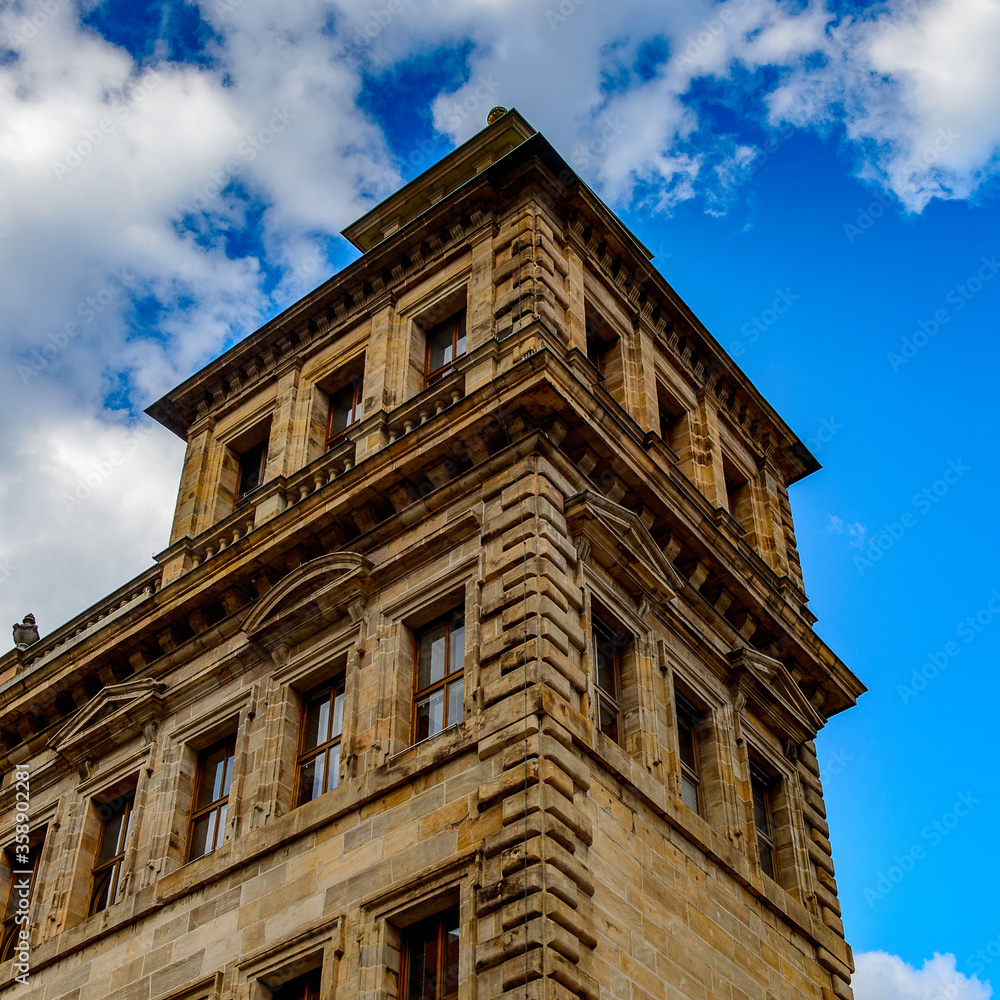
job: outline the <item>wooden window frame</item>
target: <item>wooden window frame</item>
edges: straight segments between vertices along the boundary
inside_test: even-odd
[[[447,994],[441,993],[446,952],[445,943],[449,925],[457,925],[461,931],[459,907],[453,906],[400,930],[400,984],[398,1000],[407,1000],[411,988],[410,977],[411,954],[414,946],[416,933],[429,926],[436,925],[437,959],[436,979],[438,986],[434,1000],[458,1000],[459,992],[459,965],[461,950],[461,932],[455,970],[455,991]],[[422,935],[421,940],[427,939]]]
[[[704,713],[699,711],[689,699],[679,692],[675,691],[675,711],[678,745],[678,761],[681,773],[682,791],[682,800],[699,815],[704,815],[701,768],[701,740],[699,732],[699,722]],[[694,767],[684,761],[681,750],[682,740],[682,726],[691,741],[691,755],[694,762]],[[684,798],[684,785],[685,779],[694,790],[695,805],[691,806]]]
[[[329,682],[314,689],[302,697],[295,774],[295,789],[294,808],[314,800],[339,786],[339,758],[337,769],[330,769],[331,751],[341,746],[344,729],[344,713],[346,709],[346,677],[342,673]],[[325,697],[330,709],[331,732],[336,714],[336,704],[338,696],[342,699],[340,731],[315,746],[308,747],[304,746],[307,729],[307,722],[310,705]],[[304,768],[322,756],[324,760],[323,791],[307,799],[302,796],[302,773]],[[336,777],[332,786],[326,787],[331,773]]]
[[[88,915],[93,915],[117,904],[122,882],[123,867],[130,845],[133,824],[136,789],[132,789],[120,797],[123,803],[122,808],[124,816],[120,831],[116,853],[106,861],[93,865],[91,876],[91,887],[88,908]],[[103,877],[105,872],[110,872],[110,888],[105,906],[97,907],[98,879]],[[115,812],[106,819],[102,820],[97,842],[95,862],[100,855],[109,820],[119,814]],[[99,809],[108,803],[95,803]]]
[[[629,635],[627,632],[618,632],[600,612],[592,611],[592,627],[596,720],[598,730],[618,745],[623,746],[623,715],[621,706],[622,696],[622,654],[628,644],[619,641]],[[599,653],[598,643],[602,640],[612,648],[611,659],[612,679],[616,689],[610,692],[600,684]],[[606,708],[614,717],[613,726],[605,727],[601,724],[602,707]],[[607,730],[613,728],[613,734]]]
[[[233,510],[236,510],[246,505],[249,501],[249,497],[263,485],[268,455],[268,440],[266,439],[251,446],[239,455],[236,485]],[[243,482],[244,464],[247,456],[258,449],[262,449],[259,466],[258,479],[255,485],[242,491]]]
[[[361,419],[363,404],[363,378],[355,377],[336,390],[328,393],[328,411],[325,440],[325,452],[330,450],[345,439],[347,430]],[[336,399],[345,394],[349,389],[352,394],[351,404],[348,410],[348,419],[344,428],[338,431],[333,432],[333,419],[336,412]]]
[[[451,688],[461,675],[462,681],[462,716],[464,720],[464,697],[465,651],[464,647],[466,623],[465,607],[464,602],[413,631],[413,692],[411,706],[411,746],[437,735],[458,724],[448,722],[450,715]],[[442,624],[446,624],[445,641],[445,657],[446,671],[440,679],[420,689],[419,662],[421,641],[426,634]],[[418,735],[418,711],[420,702],[440,690],[444,690],[443,724],[441,730],[422,737]],[[463,637],[462,664],[460,669],[452,671],[452,636],[455,624],[460,619]]]
[[[192,807],[189,819],[185,855],[187,862],[197,860],[192,854],[193,846],[193,834],[197,822],[212,812],[226,808],[226,818],[229,819],[228,806],[235,759],[237,733],[219,741],[199,753],[192,799]],[[205,769],[209,755],[224,747],[231,748],[232,753],[227,756],[223,784],[225,792],[220,798],[199,809],[196,804],[200,795],[202,782],[205,777]],[[213,847],[196,857],[204,857],[218,849],[224,841],[226,823],[217,824]]]
[[[20,896],[19,880],[26,872],[30,872],[27,896],[28,913],[29,912],[37,881],[40,859],[44,844],[44,834],[42,839],[28,849],[29,865],[26,867],[18,862],[16,848],[11,848],[6,851],[10,867],[10,883],[7,900],[0,926],[0,963],[10,960],[14,955],[19,939],[19,933],[22,925],[18,921],[19,910]]]
[[[778,881],[778,871],[773,810],[773,795],[779,780],[773,777],[752,759],[750,765],[751,803],[759,862],[762,872],[776,882]],[[765,829],[761,829],[761,824],[758,820],[758,793],[760,797],[760,805]]]
[[[429,387],[449,374],[453,370],[458,359],[467,353],[467,333],[466,324],[467,310],[464,308],[428,330],[425,336],[424,387]],[[432,371],[430,367],[431,361],[431,345],[449,326],[451,327],[452,351],[452,359]],[[460,341],[466,341],[461,353],[457,353]]]

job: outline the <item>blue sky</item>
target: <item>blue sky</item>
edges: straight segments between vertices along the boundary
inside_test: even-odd
[[[656,254],[655,264],[825,466],[791,490],[799,545],[818,632],[871,689],[855,709],[833,720],[819,740],[847,935],[859,955],[858,1000],[911,1000],[987,998],[1000,978],[1000,877],[989,860],[999,820],[995,763],[1000,597],[992,500],[1000,494],[995,409],[1000,278],[997,171],[1000,146],[1000,5],[994,0],[904,0],[870,4],[621,0],[610,10],[593,0],[353,0],[259,6],[249,0],[0,3],[0,315],[0,407],[6,433],[0,459],[0,601],[11,622],[30,610],[50,629],[142,570],[166,543],[182,446],[141,416],[142,407],[355,257],[339,230],[481,127],[492,104],[518,107]]]

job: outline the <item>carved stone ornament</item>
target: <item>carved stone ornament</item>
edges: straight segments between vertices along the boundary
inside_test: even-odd
[[[39,641],[40,637],[35,618],[33,614],[29,613],[24,618],[23,623],[16,623],[12,626],[13,634],[13,640],[17,649],[22,650]]]

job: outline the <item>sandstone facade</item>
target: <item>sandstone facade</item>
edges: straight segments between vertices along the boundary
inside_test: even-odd
[[[445,912],[459,927],[454,989],[458,999],[828,1000],[853,996],[813,738],[829,716],[852,705],[864,688],[813,632],[796,550],[787,486],[819,466],[657,272],[640,244],[516,112],[508,113],[346,231],[363,256],[149,409],[188,443],[170,544],[151,569],[55,633],[0,658],[0,849],[16,844],[16,774],[30,774],[30,843],[40,851],[31,897],[31,969],[25,986],[13,960],[0,964],[0,989],[40,1000],[265,1000],[269,997],[398,999],[413,971],[416,932]],[[210,750],[230,746],[230,782],[213,808],[221,818],[216,849],[192,860],[192,831]],[[326,742],[327,784],[303,794],[305,730],[318,690],[343,717]],[[107,830],[126,807],[132,823],[112,866],[119,881],[108,904],[91,913]],[[433,625],[449,637],[452,672],[423,700],[421,651]],[[441,375],[426,385],[434,337],[455,316],[463,323]],[[332,437],[330,412],[349,385],[362,387],[346,430]],[[7,850],[0,894],[5,899],[17,866]],[[259,477],[246,470],[250,454],[263,456]]]

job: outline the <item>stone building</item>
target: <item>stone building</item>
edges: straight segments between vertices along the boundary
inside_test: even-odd
[[[188,442],[169,545],[150,569],[61,628],[0,658],[0,900],[7,899],[0,990],[40,1000],[488,1000],[492,999],[773,1000],[849,998],[852,958],[843,935],[814,735],[865,689],[812,630],[786,491],[819,465],[649,262],[650,254],[525,120],[512,110],[346,229],[361,257],[149,408],[149,414]],[[20,930],[31,933],[27,984],[17,961]]]

